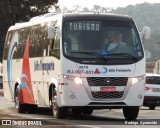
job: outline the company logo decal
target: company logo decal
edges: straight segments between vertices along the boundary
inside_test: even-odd
[[[41,59],[40,61],[36,60],[38,61],[34,61],[34,71],[43,71],[41,70],[45,71],[54,70],[54,62],[52,61],[48,63],[43,63]]]
[[[107,68],[103,67],[99,70],[97,67],[94,73],[95,74],[106,74],[107,72]]]
[[[105,78],[105,83],[107,83],[107,84],[111,82],[110,78]]]

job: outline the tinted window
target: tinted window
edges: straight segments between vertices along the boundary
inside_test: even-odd
[[[35,50],[36,52],[36,45],[39,41],[37,43],[38,37],[37,39],[38,35],[37,37],[38,30],[38,26],[35,26],[31,27],[30,41],[29,46],[29,57],[35,57],[36,55]]]
[[[50,41],[50,51],[49,55],[52,56],[53,56],[59,59],[60,57],[60,36],[58,31],[57,30],[55,37],[55,38]]]
[[[160,77],[152,76],[147,76],[146,79],[146,84],[160,84]]]
[[[26,48],[26,43],[28,36],[29,32],[28,29],[20,29],[19,32],[19,42],[17,48],[16,58],[18,59],[23,58],[24,54],[25,46]]]
[[[107,59],[129,59],[139,60],[140,59],[144,56],[142,47],[138,33],[136,28],[133,22],[127,21],[104,20],[98,21],[92,21],[88,20],[90,21],[69,21],[64,23],[63,40],[63,51],[65,56],[67,57],[79,59],[81,58],[84,59],[88,59],[92,58],[93,59],[102,58],[101,55],[108,55]],[[116,47],[108,46],[112,43],[116,44]],[[129,62],[129,60],[124,60],[124,64]],[[120,41],[116,41],[118,40],[118,37]],[[116,49],[114,51],[114,48],[118,48]]]
[[[7,60],[8,53],[11,39],[12,37],[12,33],[14,33],[10,31],[9,33],[8,31],[5,42],[4,47],[3,59],[6,60]]]

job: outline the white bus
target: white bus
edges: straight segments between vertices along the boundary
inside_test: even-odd
[[[139,33],[132,18],[125,16],[106,14],[51,14],[53,13],[33,18],[28,22],[16,24],[10,27],[7,34],[4,47],[3,62],[3,80],[4,96],[8,99],[15,102],[16,109],[19,113],[30,112],[35,112],[38,106],[53,107],[53,116],[56,118],[66,118],[68,108],[72,110],[73,114],[92,114],[94,109],[117,109],[122,108],[125,119],[136,119],[139,112],[139,107],[143,104],[145,77],[145,59],[144,52]],[[121,43],[116,42],[116,34],[117,32],[121,34]],[[112,49],[108,50],[109,44],[113,42]]]

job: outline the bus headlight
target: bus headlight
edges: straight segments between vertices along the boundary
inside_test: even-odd
[[[78,84],[82,84],[82,79],[78,77],[75,77],[74,80],[75,83]]]
[[[144,74],[143,76],[139,76],[137,77],[131,78],[131,83],[132,85],[145,79],[145,78]]]
[[[138,78],[132,78],[132,82],[131,80],[132,84],[132,85],[138,82]]]
[[[64,75],[64,79],[65,78],[69,80],[73,81],[77,84],[79,84],[83,85],[82,80],[80,77],[77,77]]]

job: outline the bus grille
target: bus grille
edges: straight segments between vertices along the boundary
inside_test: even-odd
[[[87,79],[89,86],[126,86],[128,79],[127,77],[87,77]]]
[[[120,91],[119,93],[119,91],[115,92],[99,92],[93,91],[91,92],[93,97],[96,98],[100,98],[102,99],[106,98],[104,99],[117,98],[121,98],[123,95],[124,91]]]
[[[105,87],[110,86],[126,86],[127,84],[128,78],[126,77],[87,77],[87,79],[89,86],[107,86]],[[93,97],[96,98],[106,99],[117,98],[121,98],[123,96],[124,92],[124,91],[107,92],[94,91],[91,92]]]

